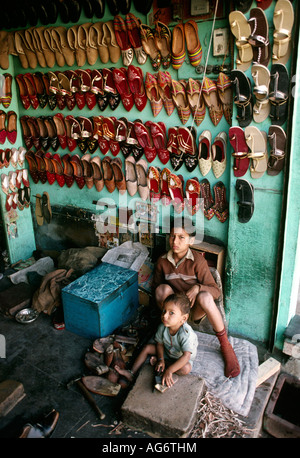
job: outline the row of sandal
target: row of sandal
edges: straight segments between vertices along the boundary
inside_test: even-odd
[[[167,167],[162,170],[154,166],[149,166],[147,174],[148,185],[150,192],[150,199],[155,202],[161,201],[163,205],[173,205],[174,209],[177,213],[181,213],[186,208],[191,215],[194,215],[201,209],[208,220],[212,219],[215,215],[221,222],[225,222],[229,217],[228,203],[226,197],[226,189],[224,183],[220,181],[213,186],[215,198],[212,196],[210,183],[206,178],[199,182],[198,177],[188,178],[185,184],[182,175],[173,174]]]
[[[286,65],[278,63],[272,65],[271,70],[264,66],[259,64],[254,64],[251,68],[251,72],[254,83],[253,90],[250,78],[241,70],[232,70],[231,77],[235,95],[234,100],[237,110],[237,119],[240,127],[247,127],[253,120],[258,123],[265,121],[269,116],[272,124],[281,126],[286,122],[288,113],[289,87],[290,81]],[[255,101],[252,93],[252,91],[255,96]]]
[[[276,176],[283,170],[286,156],[286,132],[279,126],[269,126],[268,134],[254,126],[247,126],[244,131],[241,127],[231,127],[229,130],[229,140],[234,150],[232,154],[234,161],[233,169],[235,177],[240,177],[244,176],[250,167],[251,177],[255,179],[263,176],[266,171],[269,176]],[[270,154],[268,157],[268,141],[270,146]]]
[[[231,31],[235,38],[238,51],[238,56],[236,62],[238,70],[246,71],[253,62],[267,67],[271,59],[271,45],[269,39],[269,27],[267,18],[263,9],[259,7],[250,10],[249,20],[241,11],[234,11],[229,14],[229,20]],[[287,64],[291,53],[292,43],[291,39],[294,22],[294,10],[290,0],[278,0],[275,6],[273,17],[274,30],[273,37],[272,63],[276,63]]]

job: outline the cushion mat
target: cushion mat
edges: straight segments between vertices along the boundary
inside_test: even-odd
[[[229,341],[233,347],[239,362],[241,371],[238,377],[228,379],[224,376],[224,363],[220,348],[219,342],[216,336],[195,331],[199,342],[196,359],[194,361],[191,373],[196,374],[204,379],[208,390],[224,404],[224,406],[243,416],[247,416],[249,412],[255,393],[258,369],[258,358],[256,346],[244,339],[229,337]]]

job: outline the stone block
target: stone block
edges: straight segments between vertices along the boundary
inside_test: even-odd
[[[14,408],[25,396],[24,388],[22,383],[12,380],[6,380],[0,383],[0,417],[4,416]]]

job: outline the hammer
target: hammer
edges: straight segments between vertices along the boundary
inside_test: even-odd
[[[78,378],[71,381],[67,384],[67,388],[69,389],[71,385],[76,384],[79,388],[83,394],[85,398],[89,401],[90,404],[94,409],[101,420],[105,419],[105,415],[98,406],[90,392],[89,392],[82,382],[81,377],[78,377]]]

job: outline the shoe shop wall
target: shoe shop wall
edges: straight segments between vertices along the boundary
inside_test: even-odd
[[[26,186],[26,173],[15,174],[22,181],[20,193],[8,173],[23,168],[21,151],[15,153],[20,159],[20,166],[3,169],[10,191],[1,194],[1,210],[3,219],[7,218],[9,206],[16,206],[17,222],[10,217],[15,233],[6,225],[7,241],[12,262],[30,256],[34,248],[55,249],[100,244],[101,234],[97,221],[102,213],[109,213],[113,222],[119,215],[119,210],[129,206],[134,212],[151,202],[146,225],[140,225],[140,231],[150,230],[150,212],[155,206],[160,235],[165,233],[164,222],[170,214],[191,216],[203,228],[204,240],[226,246],[227,256],[224,289],[225,308],[231,332],[262,341],[274,338],[280,277],[287,183],[292,165],[289,158],[295,146],[289,133],[292,122],[292,99],[285,100],[290,91],[293,59],[297,50],[289,32],[283,43],[280,28],[295,32],[295,25],[291,20],[290,4],[296,17],[297,3],[283,0],[262,2],[250,1],[174,2],[158,0],[144,2],[124,0],[67,0],[40,3],[38,8],[29,0],[30,14],[23,10],[16,18],[10,8],[4,12],[8,18],[0,34],[1,45],[0,65],[4,72],[12,75],[12,100],[8,109],[17,113],[17,139],[12,146],[6,138],[3,148],[25,147],[30,186]],[[273,68],[272,53],[283,53],[283,67]],[[280,116],[280,129],[272,129]],[[199,197],[203,198],[203,208],[197,206]],[[284,18],[284,27],[278,18]]]

